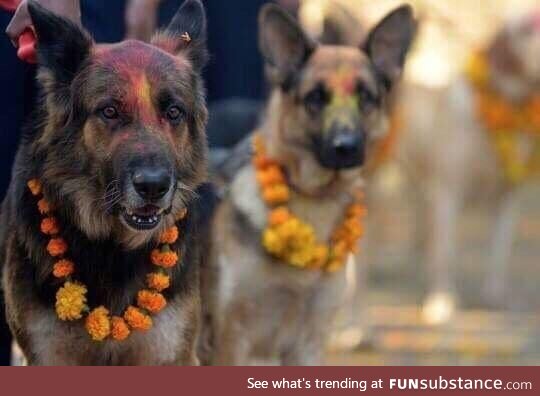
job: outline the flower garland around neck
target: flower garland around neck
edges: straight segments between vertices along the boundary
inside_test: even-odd
[[[520,103],[514,103],[494,91],[490,84],[490,68],[485,54],[481,52],[474,54],[467,65],[466,73],[474,89],[474,95],[477,114],[483,124],[488,131],[499,161],[503,169],[505,177],[511,184],[517,184],[540,174],[540,93],[532,96]],[[534,146],[529,154],[522,153],[520,149],[520,140],[521,136],[531,136],[534,140]]]
[[[267,225],[262,234],[262,245],[269,254],[296,268],[322,270],[329,272],[335,272],[343,268],[349,254],[357,252],[359,238],[363,235],[362,222],[366,214],[366,209],[363,203],[363,194],[359,191],[355,194],[354,201],[346,210],[344,219],[333,232],[330,243],[325,244],[317,242],[315,231],[312,226],[304,222],[292,213],[287,206],[290,198],[290,190],[282,169],[276,161],[267,156],[262,136],[255,135],[253,141],[253,148],[254,154],[252,162],[256,172],[256,178],[260,188],[263,200],[270,209],[267,221]]]
[[[178,240],[179,232],[176,226],[167,229],[160,235],[158,247],[152,251],[149,258],[157,269],[146,276],[146,288],[141,290],[137,293],[136,306],[131,305],[119,316],[113,316],[106,307],[100,306],[92,309],[87,306],[87,286],[75,280],[76,270],[76,263],[68,258],[69,247],[65,240],[60,236],[61,231],[58,221],[54,216],[53,208],[43,195],[41,182],[37,179],[33,179],[26,183],[32,195],[38,199],[38,210],[43,217],[39,228],[43,234],[50,238],[46,248],[47,252],[55,261],[52,272],[53,277],[64,281],[63,286],[57,290],[55,307],[58,318],[63,321],[76,321],[85,317],[85,329],[94,341],[102,341],[108,339],[119,341],[127,339],[133,330],[146,331],[152,327],[153,323],[151,315],[156,314],[165,308],[167,301],[161,292],[169,288],[171,280],[168,271],[177,265],[179,259],[177,253],[172,250],[171,245]],[[184,210],[178,219],[184,218],[188,211]]]

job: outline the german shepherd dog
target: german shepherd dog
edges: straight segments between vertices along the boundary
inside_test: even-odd
[[[476,90],[469,76],[457,76],[446,89],[424,93],[415,87],[405,87],[399,100],[403,108],[406,129],[400,149],[403,163],[411,164],[409,175],[424,196],[423,219],[428,226],[427,233],[426,255],[430,291],[425,303],[424,315],[427,322],[436,324],[449,320],[457,305],[455,260],[459,245],[458,220],[466,202],[473,202],[489,209],[493,216],[493,231],[490,236],[485,283],[478,288],[487,304],[499,308],[508,298],[507,281],[515,229],[521,195],[530,186],[538,182],[538,164],[535,172],[520,183],[513,183],[506,177],[500,156],[494,148],[493,135],[479,115]],[[540,13],[536,11],[505,23],[484,50],[485,61],[489,70],[489,87],[497,97],[516,106],[521,106],[540,92]],[[518,162],[537,161],[540,144],[538,137],[530,132],[509,129],[509,134],[516,133],[519,150]],[[418,113],[425,113],[425,117],[418,117]]]
[[[85,31],[69,21],[51,13],[34,2],[28,4],[37,37],[38,75],[43,97],[18,150],[11,185],[2,209],[1,255],[8,322],[29,363],[35,365],[198,365],[195,348],[200,328],[199,264],[203,252],[201,236],[209,190],[204,183],[206,176],[206,146],[205,125],[207,113],[200,71],[206,60],[206,17],[200,0],[187,0],[177,12],[167,29],[155,36],[151,44],[129,41],[108,45],[96,45]],[[151,271],[150,252],[157,244],[158,234],[177,223],[181,236],[171,247],[180,257],[179,263],[171,273],[171,287],[164,292],[167,307],[153,318],[153,327],[145,333],[136,331],[125,341],[93,342],[80,321],[62,322],[55,315],[55,293],[62,284],[52,276],[53,258],[46,253],[47,238],[40,231],[40,218],[35,199],[25,185],[31,178],[38,178],[43,186],[43,194],[52,205],[76,269],[74,277],[88,288],[88,305],[94,307],[102,305],[118,316],[133,302],[138,290],[144,289],[146,275]],[[188,215],[178,220],[186,208]]]
[[[320,241],[327,240],[352,198],[352,192],[362,183],[361,170],[371,146],[387,129],[386,99],[401,74],[407,52],[415,30],[415,24],[410,7],[404,6],[393,11],[372,30],[363,46],[335,46],[319,44],[308,36],[294,19],[276,5],[266,5],[260,13],[260,43],[272,89],[264,120],[258,131],[271,157],[278,161],[284,170],[292,191],[289,204],[296,215],[313,226]],[[288,365],[312,365],[322,363],[326,339],[335,314],[341,305],[345,283],[345,271],[331,274],[318,270],[302,270],[293,268],[266,254],[261,244],[261,234],[266,225],[268,211],[261,197],[250,157],[249,144],[241,143],[231,157],[233,165],[223,167],[232,178],[227,192],[217,210],[213,225],[212,276],[209,299],[213,333],[213,355],[209,362],[220,365],[243,365],[261,359]],[[358,106],[348,106],[349,100],[339,101],[344,83],[347,94],[358,98]]]

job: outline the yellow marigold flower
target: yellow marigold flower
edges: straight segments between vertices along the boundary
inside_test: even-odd
[[[160,273],[152,273],[147,275],[147,283],[148,287],[157,291],[160,292],[170,287],[170,277],[167,275]]]
[[[178,238],[179,234],[178,227],[174,226],[163,231],[160,237],[159,242],[159,243],[164,244],[172,244],[176,242]]]
[[[63,259],[58,261],[54,264],[53,271],[53,276],[60,278],[66,277],[70,275],[74,272],[74,264],[71,260]]]
[[[287,207],[280,207],[270,211],[268,218],[268,222],[270,226],[275,226],[283,224],[285,222],[291,218],[291,215]]]
[[[320,245],[316,246],[313,252],[313,256],[309,265],[309,267],[313,269],[317,269],[321,268],[327,263],[329,256],[329,249],[327,246],[323,245]]]
[[[32,179],[28,181],[27,185],[32,195],[36,196],[42,193],[42,186],[39,180],[37,179]]]
[[[124,318],[130,327],[136,330],[145,331],[149,330],[152,326],[152,321],[151,317],[145,314],[140,310],[135,307],[131,306],[127,308],[124,314]]]
[[[342,268],[344,264],[344,260],[342,259],[332,259],[328,264],[326,267],[326,271],[330,273],[334,273],[338,271]]]
[[[271,205],[282,204],[288,201],[290,196],[290,192],[288,186],[284,184],[278,184],[276,185],[268,186],[263,189],[262,195],[265,202]]]
[[[57,315],[61,320],[70,321],[81,319],[83,311],[87,309],[86,302],[86,296],[87,290],[85,286],[79,283],[71,282],[67,282],[56,292],[56,302],[55,306]]]
[[[167,303],[165,298],[161,293],[149,290],[142,290],[138,292],[137,299],[137,304],[139,307],[144,309],[151,313],[157,313],[164,309]]]
[[[176,265],[178,261],[178,256],[176,252],[172,251],[161,251],[158,249],[154,249],[151,254],[151,260],[154,265],[159,266],[165,268],[170,268]]]
[[[282,238],[280,238],[279,234],[273,229],[268,229],[263,232],[263,236],[262,243],[265,249],[270,253],[276,256],[281,255],[286,245]]]
[[[111,320],[112,329],[111,330],[111,335],[114,340],[121,341],[125,340],[130,334],[130,330],[127,324],[123,318],[117,316],[113,316]]]
[[[67,243],[61,238],[52,238],[49,242],[46,248],[48,252],[51,256],[56,257],[60,256],[66,253],[68,249]]]
[[[52,208],[49,202],[44,198],[43,198],[38,201],[38,209],[41,214],[48,214],[51,212]]]
[[[88,315],[85,322],[85,327],[87,331],[90,335],[94,341],[102,341],[110,335],[111,331],[111,324],[109,316],[109,311],[105,307],[101,306],[91,311]]]
[[[42,232],[43,233],[47,235],[54,235],[59,233],[59,226],[57,221],[56,218],[52,217],[48,217],[43,219],[41,223],[40,228]]]

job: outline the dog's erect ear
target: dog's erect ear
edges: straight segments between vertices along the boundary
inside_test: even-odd
[[[382,78],[384,83],[389,87],[400,77],[404,66],[406,56],[409,49],[414,38],[416,30],[416,22],[413,16],[412,7],[405,5],[396,9],[386,16],[369,34],[364,49],[371,59],[377,73]]]
[[[71,21],[55,14],[46,9],[34,1],[28,1],[28,9],[37,37],[37,54],[38,64],[51,72],[57,82],[64,84],[69,84],[79,69],[81,65],[89,55],[92,41],[88,34],[80,27]]]
[[[266,65],[268,76],[273,83],[281,85],[285,89],[290,85],[294,77],[304,64],[312,53],[315,48],[315,42],[309,38],[294,18],[281,8],[275,5],[269,4],[262,8],[259,18],[259,43],[261,51],[266,61]]]
[[[157,34],[152,40],[152,44],[157,46],[172,54],[185,54],[192,64],[195,70],[200,71],[205,65],[208,58],[208,54],[206,46],[207,36],[207,25],[204,7],[200,0],[186,0],[180,7],[168,26],[165,30]]]

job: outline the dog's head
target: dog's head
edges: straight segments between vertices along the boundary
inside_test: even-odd
[[[199,0],[187,0],[177,12],[167,29],[156,36],[150,44],[137,41],[129,41],[108,45],[96,45],[83,30],[74,24],[49,12],[35,3],[30,3],[29,8],[38,39],[39,80],[43,88],[48,121],[38,143],[47,156],[44,165],[44,180],[58,191],[59,198],[70,202],[74,208],[73,219],[89,237],[104,237],[112,234],[128,246],[135,247],[150,239],[166,226],[170,226],[206,176],[206,139],[204,131],[207,114],[200,72],[206,60],[206,21],[203,7]]]
[[[528,95],[540,91],[540,10],[515,19],[506,24],[496,36],[488,52],[488,56],[496,74],[494,78],[501,87],[511,95]]]
[[[312,170],[317,166],[322,170],[315,178],[322,181],[325,177],[322,173],[335,175],[349,169],[358,169],[365,163],[371,141],[386,133],[387,121],[386,98],[402,72],[406,55],[414,35],[416,26],[410,6],[403,6],[390,13],[369,33],[363,44],[357,46],[335,45],[323,45],[309,38],[297,21],[276,6],[268,5],[262,11],[260,17],[260,46],[266,61],[267,74],[280,98],[281,109],[269,109],[279,115],[277,126],[283,146],[302,151],[303,160],[296,159],[296,178],[301,179],[300,174],[316,173]]]

